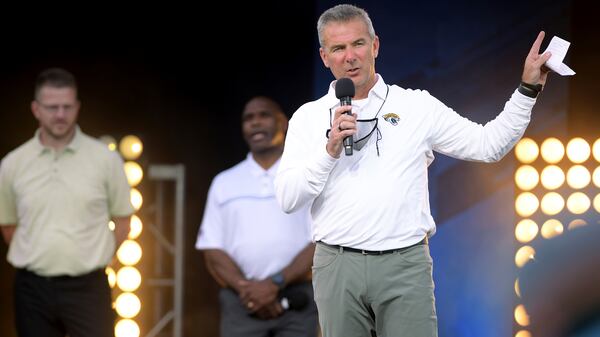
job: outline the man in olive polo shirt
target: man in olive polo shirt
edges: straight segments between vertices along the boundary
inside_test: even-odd
[[[130,191],[120,157],[98,141],[82,133],[76,123],[80,106],[77,96],[77,86],[73,75],[62,69],[53,68],[43,71],[37,78],[31,110],[40,125],[33,138],[8,154],[2,161],[0,167],[0,227],[5,241],[9,244],[8,261],[17,269],[14,290],[16,325],[20,337],[35,336],[113,336],[114,315],[111,306],[111,294],[103,268],[111,261],[116,249],[128,234],[130,215],[134,212],[129,200]],[[115,229],[112,233],[107,225],[110,220],[115,221]]]

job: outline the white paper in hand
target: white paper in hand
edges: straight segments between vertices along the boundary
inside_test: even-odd
[[[563,62],[567,52],[571,43],[556,36],[554,36],[551,40],[547,48],[544,52],[549,51],[552,53],[551,58],[544,64],[549,68],[559,74],[563,76],[575,75],[575,72],[566,65]]]

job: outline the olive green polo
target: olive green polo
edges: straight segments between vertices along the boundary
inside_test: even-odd
[[[59,151],[43,146],[39,140],[39,130],[32,139],[11,152],[3,159],[0,168],[0,225],[17,225],[9,248],[7,260],[15,267],[24,268],[43,276],[68,275],[80,275],[105,266],[110,262],[115,250],[115,237],[108,227],[110,218],[129,216],[134,211],[130,203],[130,189],[124,172],[122,159],[99,141],[81,132],[78,126],[75,135],[68,146]]]

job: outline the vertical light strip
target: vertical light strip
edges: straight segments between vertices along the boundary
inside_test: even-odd
[[[142,308],[142,302],[135,292],[140,286],[142,282],[142,277],[139,271],[136,267],[143,255],[143,250],[140,244],[136,240],[141,233],[143,227],[140,218],[135,214],[131,217],[130,229],[127,240],[125,240],[117,252],[117,257],[121,265],[119,269],[116,273],[116,284],[121,293],[116,297],[115,304],[116,311],[120,318],[115,326],[115,337],[139,337],[141,332],[139,325],[134,319],[138,316]],[[140,191],[136,187],[142,181],[144,174],[141,166],[135,160],[139,158],[143,150],[143,145],[139,137],[133,135],[129,135],[122,138],[119,144],[119,152],[125,161],[124,168],[128,182],[131,187],[131,203],[137,213],[143,205],[143,197]]]

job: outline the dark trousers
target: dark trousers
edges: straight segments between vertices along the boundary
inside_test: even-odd
[[[20,337],[62,337],[68,334],[71,337],[113,337],[115,316],[111,304],[111,293],[104,270],[97,270],[88,274],[74,277],[68,276],[44,277],[23,269],[18,269],[16,274],[14,288],[14,300],[17,332]]]
[[[313,299],[313,292],[311,283],[307,282],[305,283],[297,284],[290,286],[296,291],[300,291],[305,293],[308,300],[307,306],[299,310],[295,310],[291,309],[286,311],[280,316],[274,319],[264,320],[251,316],[241,302],[238,295],[232,289],[226,288],[220,290],[221,320],[220,328],[221,330],[221,337],[316,337],[318,332],[317,313],[316,305]]]

